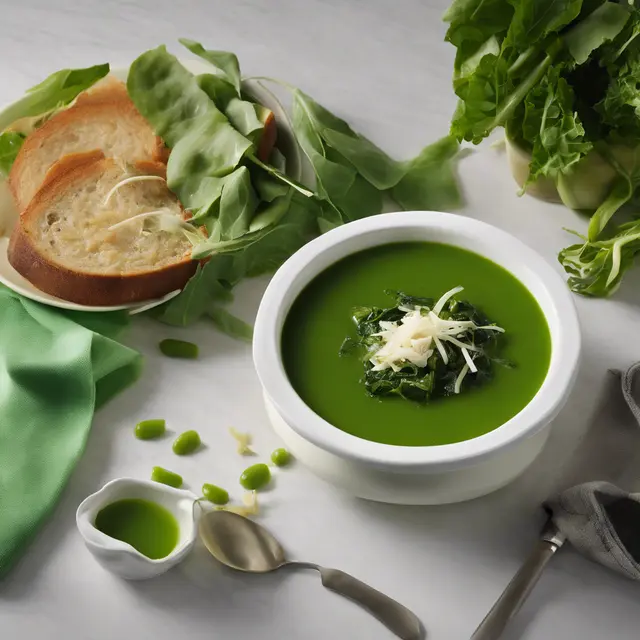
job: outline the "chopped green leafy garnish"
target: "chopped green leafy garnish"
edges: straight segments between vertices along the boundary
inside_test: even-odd
[[[445,293],[435,304],[432,299],[412,296],[399,292],[395,293],[395,305],[387,308],[371,307],[358,307],[354,309],[353,318],[356,328],[356,337],[347,337],[340,350],[341,355],[364,351],[364,376],[362,380],[368,393],[373,396],[399,396],[422,404],[434,398],[458,394],[466,389],[491,380],[493,363],[504,364],[498,357],[500,344],[504,330],[493,323],[469,302],[456,299],[456,295],[462,291],[462,286]]]

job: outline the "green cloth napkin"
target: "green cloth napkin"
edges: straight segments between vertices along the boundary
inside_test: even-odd
[[[95,409],[136,380],[141,370],[141,355],[112,339],[128,325],[126,312],[88,313],[63,311],[30,301],[0,286],[0,578],[9,570],[55,505],[85,446]]]

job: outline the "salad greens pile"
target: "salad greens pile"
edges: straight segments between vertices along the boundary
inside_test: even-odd
[[[190,215],[188,224],[172,222],[175,231],[185,233],[193,245],[192,257],[200,261],[197,271],[179,295],[149,313],[165,323],[184,326],[206,315],[224,332],[241,339],[251,339],[251,328],[228,312],[223,305],[232,300],[232,288],[244,278],[274,271],[282,262],[313,237],[352,220],[382,212],[387,200],[394,200],[400,208],[450,210],[462,205],[454,168],[459,145],[451,135],[427,147],[414,159],[403,163],[392,158],[306,94],[284,82],[263,78],[286,88],[292,100],[288,123],[275,123],[273,112],[245,91],[237,57],[231,52],[207,50],[199,43],[183,38],[180,43],[211,66],[210,72],[194,76],[163,45],[141,55],[130,67],[126,88],[135,105],[170,149],[166,182]],[[108,63],[84,69],[58,71],[26,92],[26,96],[0,113],[0,178],[7,176],[26,136],[60,110],[70,106],[78,95],[109,73]],[[291,126],[299,152],[308,160],[315,177],[313,184],[303,184],[287,173],[287,160],[275,142],[277,124]],[[159,218],[160,229],[170,223]]]
[[[361,353],[364,365],[364,376],[361,380],[370,396],[397,396],[419,403],[426,403],[432,399],[454,395],[485,383],[492,379],[492,368],[494,363],[510,367],[510,362],[497,358],[503,339],[503,331],[470,302],[453,297],[461,288],[445,293],[446,301],[434,303],[434,299],[413,296],[400,292],[385,292],[394,298],[394,305],[387,308],[371,307],[356,307],[353,311],[353,320],[356,326],[356,337],[346,337],[340,349],[340,356]],[[384,331],[400,326],[407,318],[407,312],[417,311],[424,317],[435,311],[439,321],[451,327],[442,329],[442,340],[437,339],[426,354],[426,366],[420,366],[405,358],[401,359],[398,366],[383,368],[374,365],[375,356],[384,345]],[[470,376],[469,360],[476,370]],[[465,354],[464,345],[469,348]]]
[[[449,24],[446,39],[457,48],[453,84],[460,103],[452,119],[451,132],[457,139],[478,143],[497,127],[504,127],[510,140],[532,155],[525,189],[539,179],[552,179],[566,205],[579,209],[578,202],[591,201],[597,206],[585,238],[560,253],[559,260],[570,274],[569,285],[576,293],[600,296],[613,293],[639,249],[640,221],[616,227],[609,222],[616,212],[635,195],[640,182],[640,9],[633,0],[455,0],[444,17]]]
[[[232,53],[207,50],[197,42],[180,40],[185,47],[211,65],[211,73],[194,75],[162,46],[141,55],[131,66],[126,87],[135,105],[171,150],[167,167],[167,182],[191,216],[192,257],[203,261],[183,292],[154,312],[159,319],[169,324],[186,325],[206,314],[229,333],[249,335],[227,314],[220,313],[220,305],[229,300],[232,287],[243,278],[272,271],[313,236],[355,219],[380,213],[386,198],[394,199],[402,208],[453,209],[461,203],[453,166],[459,143],[452,136],[439,141],[408,162],[396,161],[300,90],[283,83],[291,95],[290,123],[297,143],[314,171],[315,184],[306,185],[287,175],[285,161],[277,146],[264,158],[262,142],[270,112],[243,90],[238,60]]]

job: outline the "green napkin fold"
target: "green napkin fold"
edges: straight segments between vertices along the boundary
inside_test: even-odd
[[[0,578],[9,570],[55,505],[85,446],[95,409],[136,380],[141,370],[141,355],[113,340],[129,323],[127,312],[93,313],[62,311],[25,299],[0,285]]]

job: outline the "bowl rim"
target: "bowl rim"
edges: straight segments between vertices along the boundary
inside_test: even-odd
[[[334,229],[308,243],[286,261],[274,275],[260,303],[254,330],[253,355],[256,371],[265,393],[285,422],[302,437],[323,449],[344,458],[376,467],[412,471],[418,470],[441,471],[475,464],[494,453],[509,447],[545,427],[560,411],[573,384],[580,357],[581,338],[578,318],[572,295],[560,275],[536,252],[514,236],[485,222],[455,214],[430,211],[411,211],[383,214],[359,220]],[[454,232],[464,231],[498,244],[526,264],[548,295],[557,319],[559,337],[554,342],[551,362],[544,381],[533,399],[514,417],[486,434],[456,443],[430,446],[409,446],[391,445],[367,440],[347,433],[332,425],[307,406],[294,389],[286,374],[280,350],[280,333],[291,303],[282,311],[292,286],[299,286],[298,275],[306,270],[303,287],[327,267],[317,267],[318,259],[326,252],[362,234],[376,235],[383,238],[389,231],[413,227]],[[492,256],[477,250],[479,255],[493,260]],[[551,324],[550,314],[543,309],[547,322]]]

